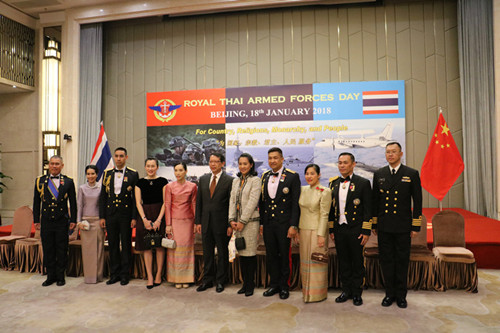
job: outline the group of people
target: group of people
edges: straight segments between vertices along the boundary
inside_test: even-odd
[[[136,228],[135,248],[144,252],[149,289],[161,284],[165,251],[160,247],[153,248],[144,240],[147,233],[154,231],[174,239],[177,247],[167,250],[167,280],[179,288],[187,288],[194,282],[194,233],[201,233],[203,249],[203,278],[196,291],[202,292],[215,286],[218,293],[223,292],[228,279],[229,263],[228,241],[235,235],[243,284],[237,293],[249,296],[254,294],[257,263],[256,254],[259,236],[263,236],[266,249],[266,265],[269,276],[269,288],[262,293],[266,298],[277,294],[282,300],[289,297],[292,241],[299,243],[303,302],[317,302],[327,299],[328,281],[328,241],[333,239],[337,251],[342,292],[334,301],[342,303],[350,299],[357,306],[364,304],[361,296],[364,276],[363,248],[372,233],[378,236],[380,259],[386,293],[381,305],[389,306],[395,301],[400,308],[406,308],[407,277],[411,239],[421,229],[422,195],[418,171],[401,164],[402,150],[398,142],[390,142],[384,151],[389,165],[376,171],[372,182],[354,173],[356,162],[353,154],[345,152],[338,156],[338,167],[341,177],[331,177],[328,188],[320,184],[320,167],[316,164],[308,164],[303,172],[308,185],[301,187],[300,177],[296,172],[284,167],[283,151],[276,146],[268,150],[269,169],[259,179],[252,155],[243,152],[238,160],[239,173],[234,178],[224,172],[225,158],[221,152],[212,152],[209,157],[210,172],[200,177],[198,186],[186,180],[187,166],[182,160],[174,165],[175,182],[157,176],[158,162],[157,158],[148,158],[145,163],[146,177],[139,179],[138,173],[125,165],[128,157],[125,147],[114,150],[115,168],[104,171],[101,187],[96,181],[98,170],[93,164],[86,167],[87,183],[79,188],[77,201],[73,179],[61,174],[63,160],[57,155],[49,160],[49,175],[38,177],[35,185],[34,206],[34,222],[41,232],[47,278],[43,285],[64,285],[64,273],[67,260],[68,232],[76,226],[81,230],[85,283],[102,282],[104,229],[107,233],[110,255],[110,278],[106,283],[128,285],[131,262],[132,229]],[[153,272],[153,249],[156,254],[156,273]]]

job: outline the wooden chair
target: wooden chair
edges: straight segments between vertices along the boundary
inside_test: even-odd
[[[33,213],[31,209],[27,206],[22,206],[17,209],[14,213],[12,230],[10,236],[6,236],[0,237],[0,266],[7,270],[11,270],[15,268],[14,247],[16,240],[20,239],[27,238],[31,235],[31,231],[33,220]]]
[[[456,212],[449,210],[445,210],[434,215],[432,219],[433,233],[433,253],[437,260],[437,274],[438,282],[441,286],[440,290],[444,291],[448,289],[464,289],[471,292],[477,292],[478,282],[477,268],[474,256],[472,252],[465,248],[465,242],[464,219],[462,215]]]

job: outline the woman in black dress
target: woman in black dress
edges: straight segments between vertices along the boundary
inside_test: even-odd
[[[137,183],[135,188],[136,202],[137,210],[139,214],[138,222],[136,228],[135,248],[139,251],[143,251],[147,274],[148,281],[147,288],[151,289],[155,286],[159,286],[162,281],[162,276],[163,264],[165,260],[165,250],[161,247],[155,248],[156,254],[157,269],[156,276],[153,278],[153,255],[151,246],[144,241],[144,237],[148,231],[156,230],[163,235],[165,234],[165,227],[163,197],[163,187],[168,183],[167,179],[157,176],[157,171],[159,166],[157,158],[147,158],[145,162],[146,177],[140,179]]]

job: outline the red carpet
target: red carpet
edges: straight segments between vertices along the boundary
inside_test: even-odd
[[[458,208],[452,208],[450,209],[463,215],[465,220],[465,235],[466,247],[474,253],[478,268],[483,268],[500,269],[500,221],[489,218]],[[438,208],[424,208],[423,213],[427,219],[428,234],[427,235],[429,248],[433,247],[432,218],[433,215],[440,211]],[[12,225],[0,227],[0,236],[10,235]],[[135,238],[135,230],[134,228],[132,237]],[[33,237],[35,230],[33,225],[32,230]]]
[[[465,224],[465,235],[466,247],[474,253],[478,268],[483,268],[500,269],[500,221],[482,216],[459,208],[449,209],[455,211],[464,216]],[[428,231],[427,238],[430,249],[433,245],[432,220],[432,216],[438,212],[440,208],[423,208],[423,214],[427,217]]]

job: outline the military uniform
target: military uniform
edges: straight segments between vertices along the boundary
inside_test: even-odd
[[[378,239],[380,260],[387,297],[402,299],[406,298],[407,288],[407,279],[411,242],[410,231],[420,231],[422,216],[422,191],[418,171],[401,164],[396,173],[392,174],[390,166],[383,167],[374,173],[373,184],[373,200],[374,204],[373,215],[373,228],[378,230]]]
[[[352,174],[349,182],[344,183],[344,179],[337,177],[330,179],[329,187],[332,191],[333,202],[329,213],[330,228],[329,232],[334,234],[334,236],[339,263],[340,278],[342,286],[342,291],[349,296],[361,296],[362,292],[363,279],[365,272],[364,268],[363,247],[359,238],[361,234],[370,236],[372,226],[372,203],[371,186],[369,180],[356,175]],[[345,202],[344,215],[347,223],[340,224],[339,190],[341,186],[347,186],[347,194]]]
[[[76,223],[77,208],[75,187],[73,179],[61,174],[59,177],[59,184],[58,188],[49,186],[50,176],[46,175],[39,176],[35,182],[33,205],[33,211],[34,223],[41,223],[41,237],[45,267],[48,281],[64,281],[65,273],[67,262],[68,240],[69,223]],[[68,211],[68,201],[70,206]]]
[[[262,175],[261,182],[262,191],[259,203],[260,221],[264,228],[263,233],[266,251],[267,270],[270,276],[270,288],[278,288],[283,291],[288,291],[289,289],[291,266],[291,241],[287,236],[288,231],[291,226],[298,227],[300,214],[300,209],[298,203],[301,191],[299,176],[294,171],[284,168],[279,177],[272,176],[272,170],[267,171]],[[275,181],[279,182],[275,197],[271,198],[268,191],[268,183],[272,181],[271,177],[278,178]]]
[[[131,262],[131,237],[132,231],[131,224],[131,220],[136,218],[136,206],[134,189],[139,177],[137,171],[126,166],[123,170],[123,181],[121,191],[115,195],[114,186],[116,169],[108,169],[104,171],[103,179],[99,201],[99,212],[100,218],[106,220],[106,228],[109,242],[110,264],[110,275],[111,279],[119,279],[128,281]],[[120,241],[121,243],[121,253],[120,250]]]

